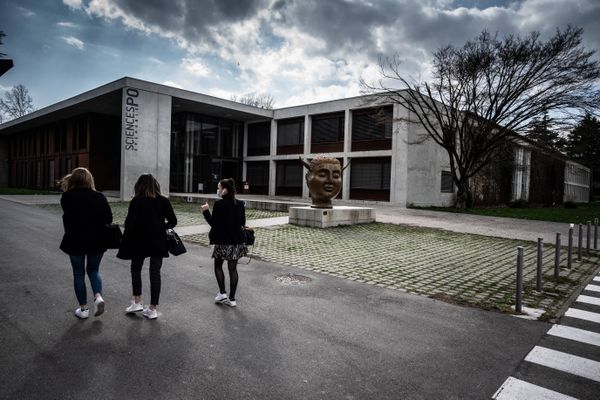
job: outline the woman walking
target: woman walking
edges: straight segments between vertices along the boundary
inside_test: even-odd
[[[63,211],[63,223],[65,232],[59,248],[69,255],[73,273],[75,293],[80,306],[75,310],[75,315],[81,319],[87,319],[89,315],[85,277],[87,273],[94,294],[95,316],[100,316],[105,311],[105,304],[102,295],[102,281],[99,269],[100,263],[104,253],[107,249],[104,243],[104,238],[106,231],[106,225],[112,223],[112,212],[104,195],[95,190],[94,179],[90,171],[85,168],[77,168],[61,180],[61,187],[64,193],[61,198],[61,204]]]
[[[168,199],[161,194],[159,182],[150,174],[141,174],[134,187],[134,196],[130,203],[126,219],[122,243],[117,256],[118,258],[131,260],[131,274],[133,294],[134,298],[130,306],[125,309],[126,313],[133,313],[142,311],[144,316],[150,319],[156,319],[158,315],[156,309],[159,303],[161,287],[161,278],[160,271],[164,257],[168,257],[166,238],[166,229],[176,227],[177,220],[171,204]],[[149,307],[144,307],[142,301],[142,287],[141,272],[145,257],[149,258],[150,292],[150,303]]]
[[[218,184],[217,194],[221,199],[214,203],[212,216],[208,208],[210,207],[206,203],[201,206],[205,219],[211,227],[209,234],[210,243],[215,245],[213,252],[215,274],[219,288],[219,292],[214,302],[226,304],[232,307],[236,306],[235,296],[238,282],[237,264],[239,259],[247,255],[247,248],[243,240],[242,228],[246,223],[244,203],[235,199],[236,192],[234,179],[223,179]],[[230,291],[228,296],[225,289],[225,279],[222,266],[227,259],[230,281]]]

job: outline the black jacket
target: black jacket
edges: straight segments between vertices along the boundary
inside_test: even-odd
[[[70,255],[98,254],[106,251],[106,247],[104,243],[105,225],[112,223],[112,213],[109,205],[105,197],[102,193],[90,189],[82,188],[74,188],[62,194],[61,200],[61,204],[63,211],[63,224],[65,231],[60,247],[61,250]]]
[[[122,242],[118,252],[117,257],[122,259],[126,259],[150,257],[169,257],[166,242],[166,229],[176,226],[177,220],[171,204],[167,198],[160,195],[154,198],[144,196],[134,197],[130,202],[126,219]]]
[[[245,208],[244,202],[235,199],[231,197],[227,197],[216,201],[213,206],[213,211],[212,215],[207,209],[203,214],[206,220],[211,227],[209,234],[210,244],[239,244],[243,243],[242,226],[246,225]]]

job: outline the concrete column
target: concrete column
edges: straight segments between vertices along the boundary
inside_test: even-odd
[[[242,171],[242,181],[247,181],[247,163],[245,160],[247,156],[248,146],[248,124],[246,121],[243,126],[243,144]]]
[[[349,166],[343,171],[342,192],[342,199],[347,200],[350,196],[350,180],[351,166],[347,165],[351,163],[351,159],[348,155],[351,150],[351,145],[352,137],[351,139],[352,125],[352,115],[351,110],[347,109],[345,110],[344,129],[344,144],[343,151],[345,155],[343,159],[344,163],[342,167]]]
[[[123,89],[122,110],[122,131],[120,193],[120,199],[125,200],[132,198],[134,184],[141,173],[152,173],[160,183],[163,194],[168,195],[169,191],[170,163],[171,103],[170,96],[145,91],[131,87],[127,87]]]
[[[409,112],[398,104],[394,104],[393,109],[392,144],[390,195],[390,203],[402,206],[406,206],[408,197],[408,149],[409,131],[411,128],[411,124],[409,121]]]
[[[310,116],[306,113],[304,124],[304,147],[303,158],[307,159],[311,153],[311,124],[312,120]],[[302,181],[302,198],[307,199],[309,198],[309,191],[304,179]],[[303,177],[306,172],[306,168],[302,167],[303,169]]]
[[[269,196],[274,196],[276,189],[276,162],[271,159],[269,163],[269,190],[268,192]],[[271,122],[270,150],[271,157],[276,156],[277,152],[277,122],[274,118]]]

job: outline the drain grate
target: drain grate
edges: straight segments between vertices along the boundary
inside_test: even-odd
[[[312,279],[312,278],[300,275],[288,273],[288,274],[279,275],[274,278],[280,283],[287,285],[296,285],[305,284],[313,280]]]

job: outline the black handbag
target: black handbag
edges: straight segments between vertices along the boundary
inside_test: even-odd
[[[243,227],[242,230],[244,243],[247,245],[254,245],[255,241],[255,232],[253,228],[247,227]]]
[[[120,247],[123,235],[120,228],[118,224],[108,224],[105,226],[104,239],[104,245],[109,249],[116,249]]]
[[[167,229],[167,248],[170,253],[175,256],[181,255],[187,251],[182,241],[177,233],[172,229]]]

